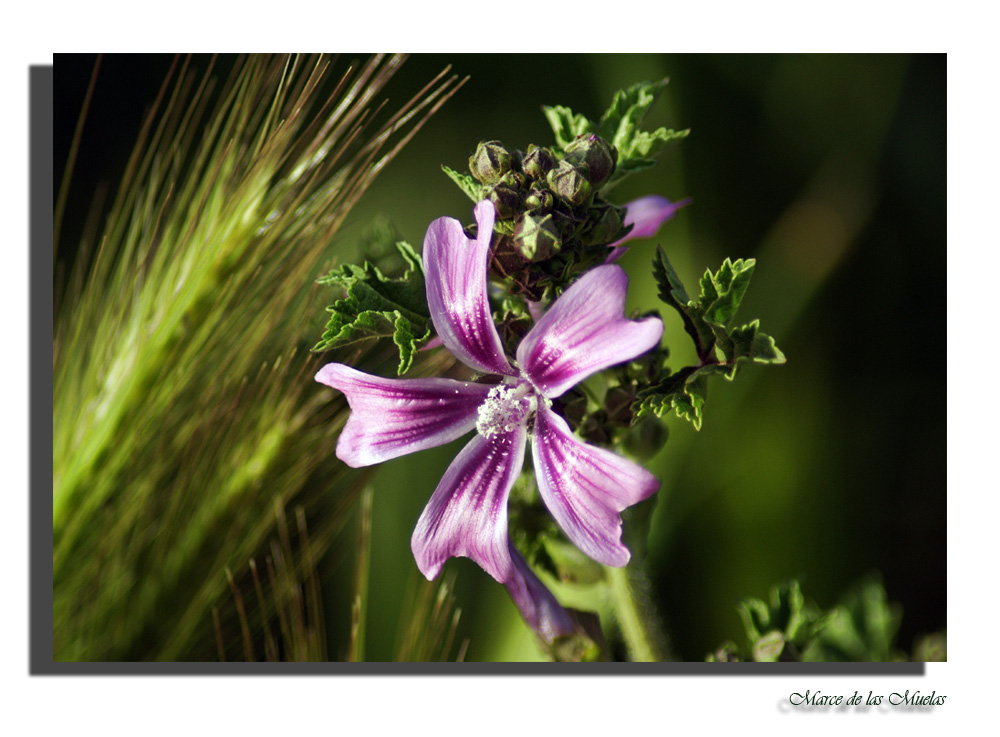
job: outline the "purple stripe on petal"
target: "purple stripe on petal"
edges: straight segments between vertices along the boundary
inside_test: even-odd
[[[492,203],[483,200],[474,208],[479,230],[477,240],[466,239],[460,222],[452,218],[442,217],[432,222],[427,231],[423,245],[428,305],[435,329],[446,347],[465,364],[475,369],[491,374],[516,375],[505,355],[494,324],[487,296],[487,263],[495,213]]]
[[[479,408],[492,386],[441,378],[415,379],[388,379],[370,375],[341,364],[332,363],[323,367],[314,378],[318,381],[345,393],[352,411],[337,443],[337,456],[348,465],[354,467],[366,466],[452,441],[475,428]]]
[[[547,398],[557,397],[590,374],[616,364],[626,362],[658,345],[664,331],[660,318],[652,317],[637,321],[627,320],[624,315],[624,303],[629,277],[617,265],[601,265],[587,272],[558,298],[517,347],[517,359],[523,371]]]
[[[411,539],[411,547],[419,569],[429,579],[436,578],[447,558],[458,556],[471,558],[496,580],[504,583],[512,576],[512,564],[508,548],[507,503],[510,490],[522,468],[527,434],[524,426],[519,426],[511,432],[488,439],[478,434],[471,440],[450,465],[419,519]]]
[[[534,573],[514,546],[510,544],[509,551],[513,566],[512,575],[505,585],[526,622],[545,641],[551,644],[556,638],[574,635],[578,629],[577,623],[571,613],[561,606],[552,594]]]
[[[545,504],[569,539],[583,552],[598,562],[613,566],[624,566],[630,558],[629,550],[621,543],[620,511],[650,496],[659,488],[659,481],[644,468],[608,450],[584,443],[573,436],[565,420],[548,408],[541,407],[536,417],[533,441],[533,456],[538,488]]]

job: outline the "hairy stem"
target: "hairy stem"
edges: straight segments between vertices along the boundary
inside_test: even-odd
[[[642,571],[631,564],[623,568],[607,568],[609,589],[619,626],[628,651],[629,659],[633,662],[662,662],[670,659],[666,638],[647,594],[648,580]]]

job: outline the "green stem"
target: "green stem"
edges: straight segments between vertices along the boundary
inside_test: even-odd
[[[644,593],[646,586],[644,573],[630,565],[623,568],[607,568],[611,596],[619,626],[627,647],[630,660],[634,662],[661,662],[670,659],[666,643],[666,638],[662,632],[652,607]]]

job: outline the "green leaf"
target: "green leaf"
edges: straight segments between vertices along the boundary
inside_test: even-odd
[[[737,259],[734,263],[727,258],[720,269],[714,275],[707,269],[701,281],[702,293],[700,301],[707,322],[723,325],[727,324],[735,314],[749,285],[755,266],[755,259]]]
[[[877,575],[868,577],[852,587],[835,607],[823,612],[803,596],[799,582],[794,580],[772,587],[766,601],[752,597],[741,599],[736,606],[746,634],[748,649],[744,654],[730,642],[705,659],[716,661],[742,660],[745,654],[757,661],[800,660],[804,662],[837,661],[874,662],[903,659],[904,655],[893,648],[901,620],[901,609],[898,604],[889,603],[884,589]],[[943,634],[937,638],[933,657],[944,656]],[[915,650],[914,656],[926,654]]]
[[[759,331],[759,321],[755,320],[748,324],[731,330],[728,336],[732,346],[732,361],[742,360],[765,364],[780,364],[786,361],[784,354],[777,347],[772,337]]]
[[[620,152],[623,146],[631,141],[641,122],[660,93],[668,85],[669,79],[665,78],[656,82],[638,82],[627,89],[616,92],[610,106],[601,117],[599,134],[618,148]]]
[[[624,154],[620,153],[626,165],[636,162],[650,161],[655,166],[655,161],[648,158],[657,155],[670,141],[682,139],[688,136],[691,131],[687,130],[678,131],[661,127],[653,131],[636,131],[628,147],[624,149]]]
[[[612,177],[612,181],[622,178],[624,175],[633,173],[654,167],[658,162],[652,159],[635,158],[624,161],[620,161],[617,166],[615,173]]]
[[[742,621],[753,659],[760,662],[773,662],[783,655],[795,659],[799,651],[808,644],[825,622],[816,607],[807,604],[796,579],[771,588],[767,601],[755,598],[742,599],[736,607]],[[786,645],[793,645],[789,651],[785,650]]]
[[[574,114],[570,108],[562,106],[543,106],[543,112],[554,133],[558,149],[565,149],[576,137],[585,133],[594,132],[595,125],[583,115]]]
[[[883,586],[877,577],[869,577],[852,588],[829,614],[826,624],[819,632],[812,646],[804,655],[804,659],[841,660],[880,662],[888,661],[898,657],[894,650],[894,644],[901,620],[901,607],[897,604],[890,604]]]
[[[637,396],[637,402],[632,406],[637,420],[652,414],[660,418],[673,409],[680,418],[690,421],[697,431],[701,429],[704,405],[707,397],[707,376],[715,370],[711,365],[700,368],[689,368],[667,376],[660,382],[640,391]]]
[[[715,338],[704,317],[704,311],[699,302],[691,300],[679,277],[674,270],[662,247],[658,247],[653,263],[653,274],[658,286],[660,299],[675,309],[681,316],[685,330],[693,338],[699,358],[703,360],[707,357]]]
[[[678,417],[690,421],[696,430],[700,430],[703,418],[703,410],[707,397],[707,378],[705,374],[697,371],[695,376],[684,383],[682,392],[677,392],[671,397],[672,405]]]
[[[599,134],[618,149],[618,164],[612,183],[630,173],[654,166],[657,162],[651,158],[661,151],[668,142],[688,136],[689,131],[676,131],[661,127],[653,131],[643,131],[640,126],[647,113],[669,80],[665,79],[655,82],[640,82],[616,93],[611,105],[602,117],[598,129]]]
[[[399,350],[400,360],[397,374],[402,375],[410,368],[416,350],[429,339],[431,333],[429,313],[426,303],[423,266],[419,255],[406,242],[398,242],[396,247],[408,268],[400,279],[386,278],[376,266],[366,262],[364,267],[345,265],[318,280],[320,284],[342,287],[346,290],[345,297],[327,308],[331,314],[321,339],[313,349],[318,352],[339,348],[360,342],[391,337]]]
[[[442,170],[474,203],[478,203],[482,198],[481,194],[483,186],[470,175],[458,172],[446,166],[442,165]]]
[[[661,300],[676,310],[681,317],[686,332],[691,336],[701,363],[655,380],[637,393],[637,402],[632,406],[636,419],[652,414],[661,417],[672,409],[678,416],[691,422],[696,429],[700,429],[707,392],[707,377],[718,374],[732,381],[744,363],[785,363],[785,358],[770,336],[759,331],[758,320],[734,329],[728,328],[747,290],[755,265],[754,259],[731,261],[727,259],[717,272],[706,271],[700,282],[701,292],[697,299],[692,300],[662,248],[658,248],[653,263],[653,272]]]

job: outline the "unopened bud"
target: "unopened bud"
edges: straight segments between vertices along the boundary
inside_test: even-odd
[[[554,204],[554,197],[550,191],[536,188],[531,190],[525,199],[525,206],[530,210],[538,210],[544,213],[550,210]]]
[[[544,261],[558,253],[562,244],[560,235],[551,215],[529,212],[522,215],[516,224],[513,239],[516,246],[525,259],[532,262]]]
[[[575,206],[585,203],[592,196],[592,188],[586,177],[569,162],[564,160],[548,173],[547,181],[554,194],[565,202]]]
[[[495,184],[485,189],[483,196],[493,204],[496,212],[496,217],[501,220],[516,216],[520,211],[520,195],[516,190],[503,184]]]
[[[469,168],[472,175],[483,184],[492,184],[498,181],[506,172],[510,171],[513,165],[513,157],[500,141],[479,142],[475,153],[469,160]]]
[[[522,172],[512,170],[504,174],[499,183],[519,191],[523,191],[528,188],[529,180]]]
[[[615,171],[618,154],[617,149],[599,136],[592,134],[588,136],[581,136],[569,144],[565,150],[565,159],[576,167],[586,172],[591,185],[597,190],[609,180]]]
[[[535,146],[532,144],[528,146],[528,151],[523,160],[523,172],[535,180],[544,181],[548,173],[555,165],[556,161],[554,156],[548,148]]]
[[[600,207],[592,208],[588,214],[588,221],[580,236],[581,242],[587,246],[607,245],[614,241],[623,226],[625,210],[608,204]]]

